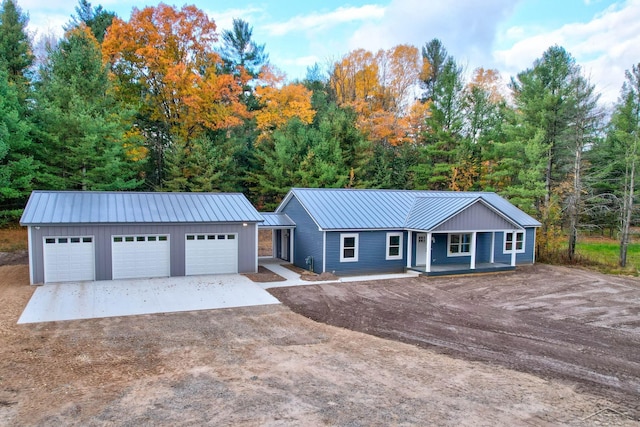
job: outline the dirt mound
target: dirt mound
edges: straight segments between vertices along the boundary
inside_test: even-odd
[[[28,265],[28,251],[24,250],[19,251],[11,252],[0,252],[0,266],[9,265]]]

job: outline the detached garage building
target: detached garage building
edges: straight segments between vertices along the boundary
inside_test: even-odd
[[[34,191],[27,204],[20,223],[28,228],[30,275],[31,284],[73,281],[100,280],[233,273],[257,272],[258,224],[264,220],[243,194],[225,193],[150,193],[126,192]]]

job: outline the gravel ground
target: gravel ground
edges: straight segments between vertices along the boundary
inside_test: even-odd
[[[28,285],[27,265],[0,265],[0,386],[0,425],[13,426],[112,426],[182,426],[193,425],[240,426],[331,425],[352,426],[425,425],[464,426],[639,425],[620,412],[620,405],[605,396],[590,393],[570,382],[524,373],[490,363],[449,356],[438,351],[317,322],[297,314],[283,305],[47,323],[17,326],[16,321],[34,289]]]

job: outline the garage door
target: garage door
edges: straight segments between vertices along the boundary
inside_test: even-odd
[[[59,282],[95,280],[94,267],[95,261],[93,236],[68,236],[66,237],[45,237],[43,250],[44,264],[44,280],[46,283]]]
[[[185,275],[222,274],[237,273],[238,269],[238,248],[237,243],[238,239],[236,234],[187,234],[185,246]]]
[[[112,279],[144,278],[153,277],[166,277],[170,276],[170,248],[168,235],[125,235],[121,236],[112,236]]]

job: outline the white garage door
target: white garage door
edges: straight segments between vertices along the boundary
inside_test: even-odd
[[[67,237],[45,237],[43,250],[44,264],[44,283],[75,281],[86,281],[95,279],[94,267],[95,261],[93,236],[69,236]]]
[[[112,236],[112,279],[144,278],[153,277],[166,277],[170,276],[170,248],[168,235],[125,235],[121,236]]]
[[[227,234],[218,233],[214,234],[187,234],[185,248],[185,275],[220,274],[237,273],[238,269],[238,257],[237,234]]]

